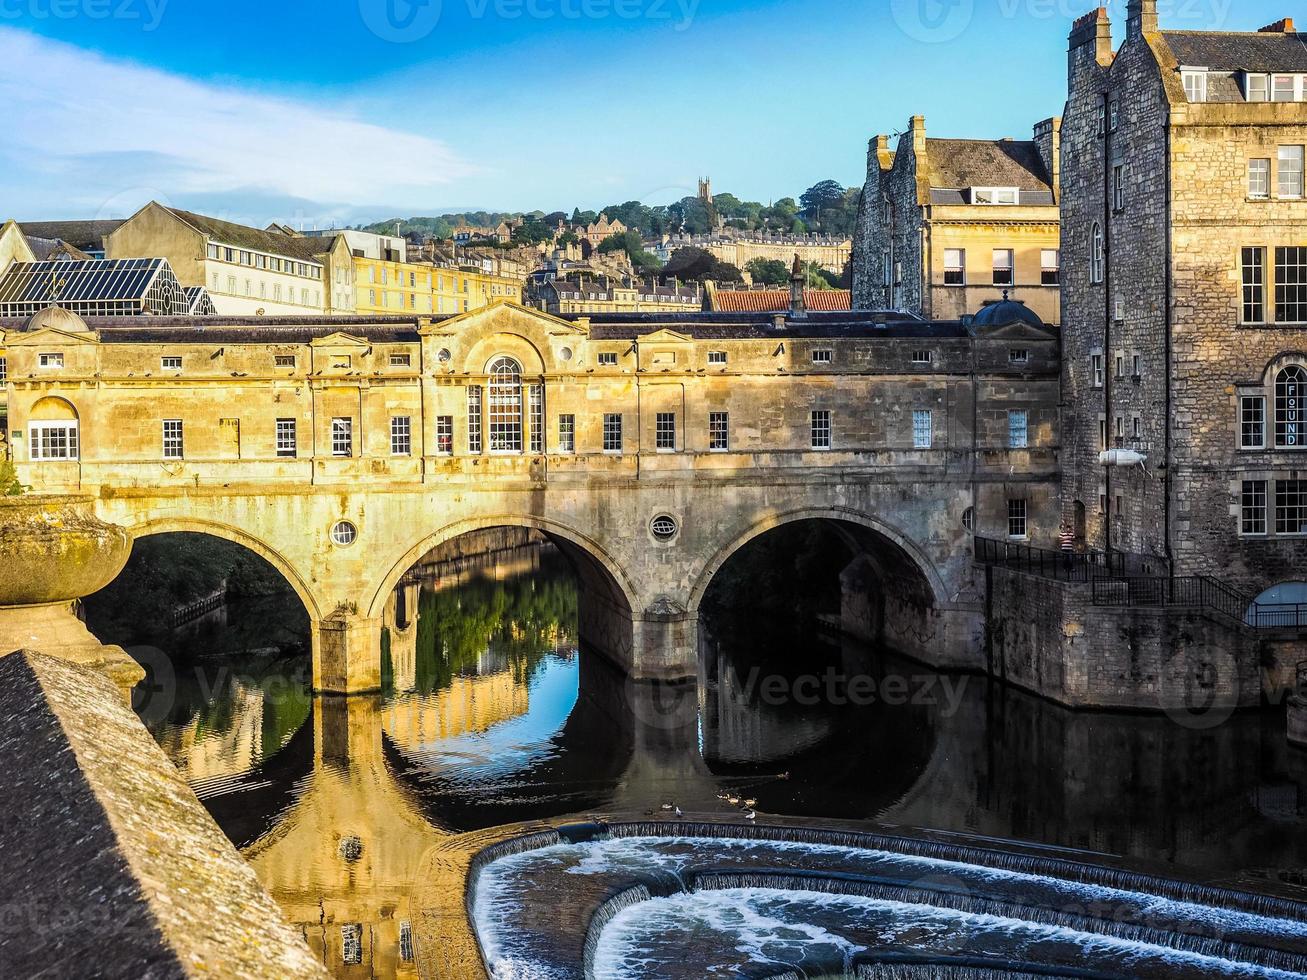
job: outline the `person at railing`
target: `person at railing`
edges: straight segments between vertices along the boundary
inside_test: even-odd
[[[1066,573],[1070,576],[1074,568],[1076,545],[1076,534],[1070,522],[1064,520],[1061,525],[1059,537],[1060,548]]]

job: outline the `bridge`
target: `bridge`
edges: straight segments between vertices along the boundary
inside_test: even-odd
[[[434,548],[473,530],[528,527],[548,536],[574,563],[580,581],[582,638],[635,678],[673,680],[697,675],[699,610],[718,570],[747,543],[780,526],[803,521],[831,521],[849,546],[847,627],[940,666],[982,666],[982,603],[973,583],[971,532],[1018,538],[1052,534],[1057,523],[1058,336],[1013,302],[972,322],[927,323],[879,313],[810,314],[799,318],[752,314],[645,314],[556,318],[506,302],[450,318],[91,318],[50,307],[27,321],[0,321],[7,361],[11,453],[20,481],[39,493],[90,493],[99,517],[130,528],[136,536],[198,531],[243,544],[276,567],[299,595],[312,621],[314,688],[339,694],[376,690],[380,682],[380,634],[387,605],[406,572]]]

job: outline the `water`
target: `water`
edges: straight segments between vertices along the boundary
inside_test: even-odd
[[[183,634],[145,658],[151,677],[137,706],[152,732],[321,957],[340,975],[415,976],[407,936],[409,887],[425,849],[446,835],[533,819],[592,813],[663,818],[668,803],[697,816],[739,813],[749,799],[761,815],[868,820],[1118,855],[1250,888],[1292,879],[1307,867],[1304,803],[1307,756],[1288,749],[1279,713],[1245,713],[1210,731],[1188,730],[1163,717],[1073,713],[975,677],[948,677],[832,636],[811,624],[714,621],[705,640],[703,684],[671,688],[631,684],[578,646],[575,586],[560,556],[544,549],[523,564],[427,577],[416,601],[417,622],[390,633],[383,661],[386,694],[358,699],[313,698],[302,638],[287,639],[272,607],[232,608],[212,635]],[[658,913],[671,922],[775,916],[775,896],[725,889],[705,897],[667,895]],[[811,903],[789,910],[813,929],[832,933],[819,956],[824,964],[868,934],[845,935]],[[612,962],[644,955],[648,920],[634,913],[603,947]],[[853,895],[860,920],[882,929],[887,899]],[[839,681],[845,676],[869,677],[876,693],[867,697]],[[359,963],[342,927],[361,926]],[[810,676],[820,689],[814,700],[801,682]]]

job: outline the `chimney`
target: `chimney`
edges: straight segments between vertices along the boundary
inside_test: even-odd
[[[1277,33],[1290,34],[1295,33],[1295,26],[1293,18],[1284,18],[1274,23],[1261,28],[1258,33]]]
[[[1062,121],[1060,117],[1054,117],[1037,123],[1034,129],[1034,140],[1053,189],[1055,201],[1060,199],[1060,158],[1061,142],[1060,131]]]
[[[910,121],[910,130],[914,153],[918,159],[924,158],[926,150],[926,124],[924,115],[914,115]]]
[[[1106,66],[1111,63],[1113,57],[1111,24],[1106,7],[1099,7],[1094,11],[1081,17],[1074,22],[1069,38],[1069,49],[1073,57],[1082,49],[1092,48],[1093,57],[1099,66]]]
[[[1130,0],[1127,15],[1127,39],[1135,39],[1158,31],[1159,23],[1157,7],[1157,0]]]
[[[801,319],[807,316],[805,296],[806,277],[800,255],[796,252],[793,265],[791,281],[789,314],[791,318]]]

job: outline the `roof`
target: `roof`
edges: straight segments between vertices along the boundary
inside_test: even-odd
[[[104,237],[125,223],[122,219],[104,220],[47,221],[18,222],[20,228],[25,236],[42,239],[63,241],[83,251],[104,251]]]
[[[1214,71],[1291,72],[1307,72],[1307,45],[1302,34],[1229,32],[1167,31],[1162,36],[1176,60],[1177,65],[1206,68]]]
[[[790,292],[784,289],[765,290],[716,290],[713,295],[713,309],[720,312],[779,312],[789,310]],[[851,290],[816,290],[804,289],[804,304],[809,311],[846,311],[851,309]]]
[[[90,260],[91,256],[82,250],[59,239],[48,239],[25,235],[26,240],[33,253],[38,261],[44,261],[61,258]]]
[[[262,230],[174,208],[164,208],[176,217],[199,231],[213,241],[224,245],[283,256],[289,256],[305,261],[320,262],[322,256],[329,252],[336,239],[332,236],[300,237]]]
[[[109,304],[128,303],[135,307],[145,306],[166,313],[176,312],[175,303],[182,294],[167,259],[147,259],[56,260],[31,263],[14,263],[0,278],[0,309],[16,314],[21,306],[31,313],[56,303],[82,313],[84,308],[105,308]],[[156,291],[156,281],[165,279],[165,289]]]
[[[977,187],[1015,187],[1025,191],[1040,191],[1049,193],[1048,204],[1053,204],[1051,180],[1034,141],[941,139],[927,138],[927,154],[930,168],[929,179],[931,188],[954,189]]]

